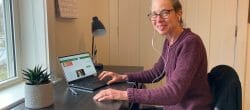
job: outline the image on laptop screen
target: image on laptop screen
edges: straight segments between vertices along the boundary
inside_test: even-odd
[[[71,81],[73,81],[82,78],[92,75],[96,75],[97,73],[97,72],[92,61],[91,57],[89,53],[81,53],[83,54],[72,55],[63,57],[59,57],[59,61],[64,72],[65,77],[68,82]]]

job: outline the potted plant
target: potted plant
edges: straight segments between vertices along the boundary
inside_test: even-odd
[[[50,79],[51,74],[47,72],[47,67],[46,69],[42,69],[42,66],[37,65],[32,69],[27,68],[26,70],[21,70],[23,71],[24,79],[26,80],[25,89],[25,106],[28,108],[32,108],[36,109],[40,108],[47,107],[53,104],[54,100],[53,93],[53,87],[52,83]]]

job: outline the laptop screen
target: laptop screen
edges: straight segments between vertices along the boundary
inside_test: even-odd
[[[64,72],[64,75],[67,81],[73,81],[82,78],[92,75],[96,75],[97,73],[93,63],[91,57],[89,53],[82,53],[80,54],[67,56],[61,57],[59,57],[60,64]]]

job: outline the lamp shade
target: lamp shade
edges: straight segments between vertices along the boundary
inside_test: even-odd
[[[106,32],[105,27],[104,26],[98,18],[98,16],[97,18],[96,16],[92,18],[93,22],[92,20],[92,33],[93,37],[98,36],[104,35]]]

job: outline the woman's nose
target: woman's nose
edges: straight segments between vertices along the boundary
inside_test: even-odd
[[[156,22],[161,22],[165,20],[159,15],[157,16],[156,17]]]

